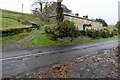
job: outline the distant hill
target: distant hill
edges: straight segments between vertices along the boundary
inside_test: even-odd
[[[5,12],[17,14],[29,15],[33,15],[29,13],[23,13],[15,11],[8,10],[6,9],[1,9],[0,7],[0,11]]]

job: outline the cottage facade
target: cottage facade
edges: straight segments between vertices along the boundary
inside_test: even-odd
[[[64,14],[64,20],[69,20],[73,22],[74,22],[74,23],[78,30],[83,30],[90,29],[99,30],[103,28],[103,25],[100,23],[93,20],[89,19],[86,17],[80,17],[77,15]],[[50,23],[56,23],[57,21],[56,20],[56,16],[51,16],[50,19]]]

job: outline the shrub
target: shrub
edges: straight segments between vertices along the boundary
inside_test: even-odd
[[[120,33],[120,22],[119,20],[115,26],[118,30],[119,35]]]
[[[100,31],[96,30],[92,30],[92,38],[100,38]]]
[[[113,29],[111,32],[108,28],[105,28],[99,31],[100,30],[89,30],[91,29],[84,30],[80,30],[78,34],[80,35],[78,36],[87,36],[91,38],[105,38],[112,37],[118,34],[116,33],[117,31],[117,29]]]
[[[58,32],[58,28],[56,24],[52,24],[54,25],[49,25],[45,26],[45,32],[49,35],[51,39],[56,40],[57,40],[58,36],[59,36]]]
[[[100,38],[100,31],[96,30],[92,30],[88,29],[90,30],[86,30],[86,33],[88,37],[95,38]]]
[[[92,37],[93,33],[93,30],[88,30],[87,28],[86,32],[87,36]]]
[[[110,37],[110,33],[109,29],[105,28],[103,29],[101,29],[100,32],[101,37],[106,38]]]
[[[118,30],[119,29],[115,28],[112,30],[113,35],[116,36],[118,35]]]
[[[70,20],[65,20],[61,25],[59,28],[57,25],[47,25],[45,28],[45,32],[51,37],[55,40],[57,40],[57,38],[61,38],[68,37],[74,38],[77,37],[77,31],[76,27],[73,22],[69,21]]]
[[[66,37],[76,37],[77,36],[76,33],[77,30],[76,27],[73,22],[69,21],[70,20],[65,20],[62,24],[60,28],[59,29],[59,34],[61,35],[59,35],[61,38]]]
[[[87,31],[85,30],[80,30],[78,34],[80,36],[86,36],[87,35]]]

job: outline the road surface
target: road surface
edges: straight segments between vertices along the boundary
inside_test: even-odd
[[[39,68],[47,67],[53,65],[57,63],[63,62],[72,58],[88,55],[88,56],[91,55],[96,54],[100,54],[104,53],[104,49],[108,49],[113,48],[118,46],[118,40],[108,40],[110,41],[106,41],[90,43],[79,45],[68,46],[60,47],[51,47],[37,48],[30,51],[19,51],[21,50],[16,51],[12,51],[8,52],[7,50],[7,52],[3,51],[2,59],[0,59],[1,62],[2,60],[2,71],[3,77],[17,76],[15,75],[19,76],[17,77],[23,76],[23,75],[28,73],[33,70]]]

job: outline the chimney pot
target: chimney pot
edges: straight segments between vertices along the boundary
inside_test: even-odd
[[[77,13],[74,15],[78,17],[79,15],[79,13]]]

